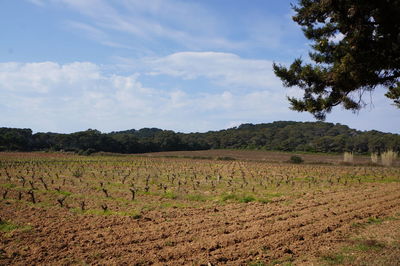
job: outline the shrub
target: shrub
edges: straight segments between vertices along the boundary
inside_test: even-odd
[[[379,163],[378,162],[378,160],[379,158],[377,153],[371,153],[371,162],[375,164]]]
[[[78,155],[84,156],[88,156],[96,152],[96,150],[92,148],[88,148],[87,150],[79,150]]]
[[[85,171],[81,168],[76,168],[72,173],[73,176],[77,178],[79,178],[83,176],[84,172]]]
[[[188,194],[187,199],[193,201],[198,201],[205,202],[207,200],[205,196],[198,194],[192,194],[194,195],[189,195]]]
[[[392,150],[389,150],[381,154],[382,165],[383,164],[385,166],[391,166],[396,159],[397,157],[397,153]]]
[[[346,163],[353,163],[354,157],[354,156],[352,152],[345,152],[344,155],[344,160],[342,160]]]
[[[294,155],[292,156],[291,156],[289,161],[292,163],[299,164],[304,162],[304,161],[300,156]]]
[[[222,156],[224,157],[217,157],[217,160],[221,160],[230,161],[237,160],[235,158],[227,156]]]
[[[169,199],[177,199],[178,197],[176,194],[170,191],[168,191],[164,193],[163,197]]]
[[[238,196],[234,194],[223,194],[221,198],[223,202],[224,201],[233,200],[238,200]]]
[[[242,197],[239,201],[243,203],[247,203],[257,200],[252,196],[247,195],[247,196]]]

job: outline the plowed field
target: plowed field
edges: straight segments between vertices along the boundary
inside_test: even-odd
[[[3,224],[14,225],[14,229],[0,231],[0,264],[12,265],[55,264],[196,265],[259,265],[291,263],[302,264],[318,254],[320,250],[335,246],[346,239],[361,225],[380,219],[397,216],[400,212],[400,172],[398,168],[305,165],[295,166],[288,164],[265,165],[240,162],[208,161],[165,159],[147,159],[136,164],[138,159],[92,158],[72,157],[67,160],[53,157],[51,161],[35,158],[31,161],[10,159],[5,156],[2,161],[0,215]],[[130,199],[129,187],[135,187],[137,192],[134,200]],[[144,190],[148,173],[158,177],[150,177],[148,192]],[[76,176],[76,167],[85,167],[85,172],[80,176]],[[29,194],[30,190],[35,192],[35,204]],[[125,171],[132,171],[124,182]],[[23,186],[21,176],[27,176]],[[86,208],[79,209],[84,200]],[[106,188],[108,196],[99,188]],[[107,210],[101,209],[106,204]],[[268,178],[263,174],[265,169]]]

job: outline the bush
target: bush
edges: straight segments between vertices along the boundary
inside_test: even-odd
[[[392,150],[388,150],[388,151],[382,153],[381,156],[382,164],[385,166],[391,166],[393,164],[397,157],[397,153]]]
[[[353,152],[344,152],[344,157],[343,161],[346,163],[353,163],[354,159],[354,155]]]
[[[304,162],[304,161],[300,156],[294,155],[292,156],[291,156],[289,161],[292,163],[299,164]]]
[[[96,152],[96,150],[92,148],[88,148],[87,150],[79,150],[78,155],[87,156],[88,156]]]
[[[227,156],[222,156],[224,157],[217,157],[217,160],[221,160],[230,161],[237,160],[235,158]]]
[[[257,200],[252,196],[245,196],[243,197],[239,200],[239,201],[243,203],[247,203]]]
[[[377,164],[379,159],[379,158],[378,154],[373,152],[370,156],[371,156],[371,162],[375,164]]]

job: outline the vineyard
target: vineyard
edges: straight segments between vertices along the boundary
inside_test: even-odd
[[[52,264],[60,262],[64,264],[79,264],[86,263],[147,265],[154,264],[178,265],[182,264],[211,265],[223,264],[240,265],[254,264],[259,265],[300,262],[311,256],[317,256],[322,249],[334,245],[356,230],[358,225],[397,216],[400,212],[400,168],[361,164],[356,165],[326,164],[293,164],[286,162],[265,162],[257,160],[236,160],[230,157],[208,158],[177,158],[133,156],[84,156],[44,153],[0,153],[0,220],[2,228],[0,232],[0,264]]]

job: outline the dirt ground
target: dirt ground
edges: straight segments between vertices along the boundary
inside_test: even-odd
[[[295,153],[271,151],[251,150],[206,150],[202,151],[182,151],[162,152],[158,152],[141,154],[141,156],[158,157],[201,157],[206,158],[208,157],[214,159],[228,157],[238,160],[248,160],[270,162],[284,162],[289,160],[291,156],[298,155],[302,157],[305,163],[316,163],[339,164],[343,162],[343,154],[326,154],[304,153]],[[368,164],[372,161],[369,156],[354,155],[354,164]],[[399,166],[400,164],[400,159],[397,159],[393,164]]]
[[[360,232],[360,227],[372,221],[383,221],[400,214],[400,185],[396,183],[366,183],[356,186],[346,187],[332,191],[317,191],[295,198],[283,201],[275,201],[265,204],[257,202],[218,204],[202,207],[171,208],[164,211],[155,210],[142,213],[141,217],[134,217],[80,214],[55,206],[43,207],[25,202],[12,200],[0,200],[0,216],[2,221],[8,221],[21,227],[8,232],[0,232],[0,265],[64,264],[137,265],[237,265],[297,264],[322,263],[319,259],[325,253],[347,243],[350,236]],[[386,262],[395,266],[397,257],[389,257]],[[385,237],[385,233],[381,233],[377,230],[379,237]]]

